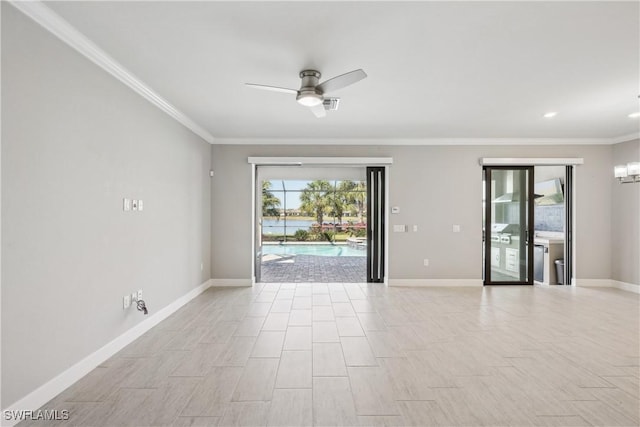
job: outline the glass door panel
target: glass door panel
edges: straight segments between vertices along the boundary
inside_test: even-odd
[[[533,167],[485,167],[485,193],[486,197],[485,210],[485,263],[484,274],[485,284],[533,284]]]

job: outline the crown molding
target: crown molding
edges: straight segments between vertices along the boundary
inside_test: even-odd
[[[10,4],[74,49],[129,87],[158,108],[208,142],[214,144],[214,137],[209,132],[186,115],[161,96],[118,62],[69,23],[50,9],[40,1],[23,1],[9,0]]]
[[[640,132],[636,132],[631,134],[618,136],[618,137],[611,138],[611,144],[615,144],[625,142],[631,141],[635,140],[640,139]]]
[[[615,143],[611,138],[408,138],[304,138],[216,138],[214,145],[348,145],[357,146],[361,145],[376,146],[483,146],[562,145],[606,145]]]

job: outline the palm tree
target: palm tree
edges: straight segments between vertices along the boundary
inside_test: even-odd
[[[279,212],[278,208],[281,203],[279,198],[278,198],[270,191],[271,187],[271,181],[262,181],[262,216],[274,216],[279,217]]]
[[[322,225],[324,216],[328,212],[331,207],[331,198],[330,196],[333,191],[332,185],[326,180],[317,180],[308,183],[305,189],[303,189],[300,195],[300,209],[305,213],[311,216],[315,216],[316,220],[319,225]]]
[[[356,182],[352,181],[342,181],[338,187],[338,191],[341,192],[344,202],[347,206],[351,205],[358,214],[359,222],[363,223],[364,211],[366,204],[366,184],[361,181]]]

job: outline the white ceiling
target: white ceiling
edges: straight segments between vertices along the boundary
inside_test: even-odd
[[[319,138],[404,140],[409,139],[481,138],[554,139],[614,139],[639,132],[640,119],[629,119],[628,114],[639,110],[640,76],[640,4],[636,2],[274,2],[71,2],[49,2],[47,5],[180,110],[211,133],[219,142],[245,138],[261,138],[274,140]],[[341,97],[340,109],[318,120],[289,95],[246,88],[244,82],[299,88],[299,70],[317,68],[327,78],[362,67],[370,77],[333,95]],[[553,120],[541,117],[547,111],[559,112]]]

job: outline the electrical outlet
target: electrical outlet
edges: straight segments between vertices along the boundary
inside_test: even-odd
[[[133,211],[137,211],[138,209],[138,200],[132,200],[131,204],[132,208]]]
[[[429,259],[424,259],[423,262],[424,266],[427,267],[429,266]]]
[[[137,291],[137,301],[142,300],[143,294],[143,293],[142,289],[141,289]]]
[[[123,298],[123,309],[126,309],[130,307],[131,303],[131,299],[130,295],[125,295]]]
[[[138,299],[136,291],[135,293],[134,291],[131,295],[131,300],[132,304],[136,302]]]

